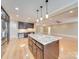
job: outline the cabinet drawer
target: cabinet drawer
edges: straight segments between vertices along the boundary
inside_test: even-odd
[[[37,42],[36,43],[36,44],[39,48],[43,50],[43,45]]]
[[[33,39],[32,42],[35,43],[37,42]]]

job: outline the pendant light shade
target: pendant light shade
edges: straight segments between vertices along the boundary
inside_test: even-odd
[[[43,18],[42,15],[42,10],[43,6],[40,6],[41,11],[41,15],[40,19],[42,22]]]
[[[48,14],[45,15],[48,20]]]
[[[37,19],[36,22],[39,22],[39,19]]]
[[[46,15],[45,15],[48,20],[48,0],[44,1],[46,2]]]
[[[43,19],[41,16],[40,20],[42,21]]]

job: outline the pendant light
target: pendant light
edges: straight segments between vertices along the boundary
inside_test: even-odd
[[[36,22],[39,22],[38,15],[39,10],[35,10],[37,11],[37,18]]]
[[[46,2],[46,16],[45,14],[47,20],[48,18],[48,0],[44,1]]]
[[[40,19],[42,22],[43,18],[42,15],[42,10],[43,6],[40,6],[41,11],[41,15]]]

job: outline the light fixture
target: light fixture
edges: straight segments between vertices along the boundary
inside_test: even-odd
[[[36,22],[39,22],[38,15],[39,10],[35,10],[37,11],[37,18]]]
[[[69,13],[73,13],[73,11],[69,11]]]
[[[40,20],[42,21],[43,19],[41,16]]]
[[[46,2],[46,15],[45,15],[48,20],[48,0],[44,1]]]
[[[36,22],[39,22],[39,19],[37,19]]]
[[[48,14],[46,14],[46,18],[48,19]]]
[[[16,7],[15,10],[19,10],[20,9]]]
[[[40,6],[41,11],[41,15],[40,19],[42,22],[43,18],[42,15],[42,10],[43,6]]]

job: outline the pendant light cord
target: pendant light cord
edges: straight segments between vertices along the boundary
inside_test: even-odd
[[[48,0],[46,0],[46,14],[48,14]]]
[[[48,14],[48,3],[46,1],[46,14]]]
[[[38,18],[38,14],[39,10],[35,10],[37,11],[37,20]]]
[[[43,6],[40,6],[41,10],[41,18],[42,16],[42,10]]]

